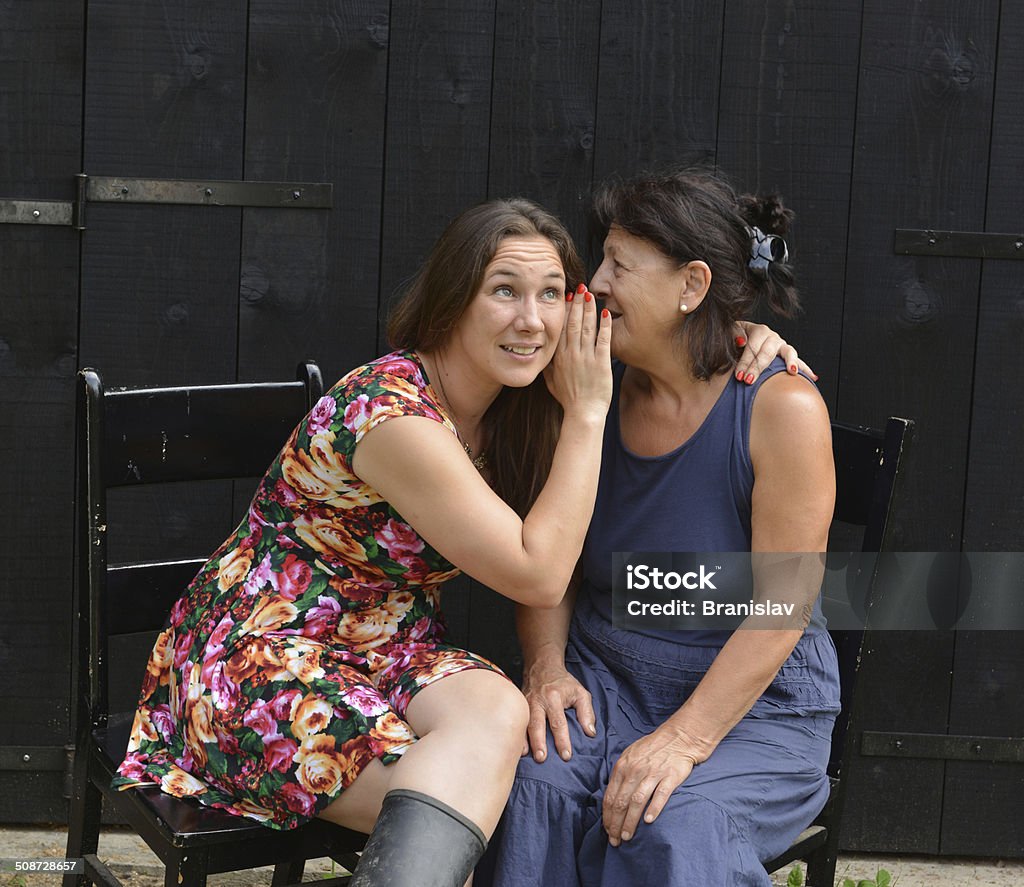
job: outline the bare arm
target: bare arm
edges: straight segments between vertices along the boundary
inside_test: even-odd
[[[376,490],[433,547],[467,573],[515,602],[544,607],[555,606],[563,595],[582,545],[595,500],[603,428],[611,392],[610,351],[611,322],[603,318],[598,331],[595,303],[577,300],[570,310],[547,384],[563,405],[564,417],[548,480],[526,518],[521,518],[489,488],[448,429],[427,418],[411,416],[392,419],[369,431],[357,447],[352,465],[357,475]]]
[[[604,823],[613,846],[633,835],[645,806],[644,822],[653,822],[676,787],[686,780],[693,766],[708,758],[725,735],[738,723],[768,686],[800,638],[802,629],[742,629],[734,632],[688,700],[654,732],[629,746],[614,766],[604,800]],[[820,396],[801,378],[778,374],[765,383],[755,402],[750,444],[755,476],[752,504],[752,549],[756,552],[817,552],[826,550],[828,529],[834,505],[834,476],[828,415]]]
[[[519,606],[516,611],[517,629],[524,660],[523,691],[530,707],[526,753],[531,750],[538,763],[546,758],[546,727],[550,725],[557,752],[566,761],[572,756],[572,750],[565,710],[574,707],[580,725],[589,736],[596,735],[595,719],[590,694],[566,669],[564,656],[579,580],[579,567],[559,605],[555,609],[545,610]]]

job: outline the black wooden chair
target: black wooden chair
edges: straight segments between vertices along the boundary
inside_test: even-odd
[[[262,475],[294,427],[323,392],[323,381],[315,363],[299,365],[298,381],[284,382],[104,391],[99,374],[89,368],[80,371],[77,432],[78,461],[78,572],[76,588],[76,738],[73,797],[70,810],[67,858],[85,858],[85,875],[65,875],[64,887],[95,883],[116,887],[120,882],[97,856],[102,806],[107,804],[141,836],[164,864],[166,887],[204,887],[208,874],[274,865],[273,887],[301,881],[306,860],[330,856],[351,871],[365,836],[316,820],[294,831],[272,831],[252,821],[165,794],[156,787],[114,792],[109,784],[126,748],[134,713],[108,711],[108,675],[111,637],[160,629],[171,606],[208,555],[195,559],[107,566],[107,491],[114,487],[188,480],[252,478]],[[326,887],[347,883],[348,877],[316,880]]]
[[[890,417],[884,431],[833,423],[832,430],[837,489],[831,548],[837,535],[848,541],[850,535],[835,532],[837,528],[863,527],[863,536],[860,548],[861,552],[878,552],[890,549],[894,528],[891,519],[913,426],[912,420]],[[838,652],[843,709],[833,731],[832,755],[828,769],[831,786],[830,796],[825,808],[812,825],[802,833],[786,852],[765,864],[767,872],[773,872],[797,860],[803,860],[807,864],[806,881],[807,887],[833,887],[846,779],[855,749],[862,695],[856,694],[856,679],[862,656],[870,645],[868,630],[829,630]],[[852,578],[861,612],[870,609],[878,559],[865,559],[863,563],[851,567],[861,572]]]

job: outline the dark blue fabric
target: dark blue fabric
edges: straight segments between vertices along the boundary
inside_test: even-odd
[[[574,754],[569,763],[559,759],[549,733],[547,759],[542,763],[523,757],[503,818],[477,871],[476,887],[523,887],[555,885],[591,887],[715,885],[767,887],[770,882],[761,862],[783,851],[820,810],[828,798],[827,766],[833,713],[747,715],[727,735],[707,760],[695,768],[654,823],[640,823],[633,839],[611,848],[600,820],[603,793],[614,762],[628,745],[653,731],[686,698],[716,652],[705,646],[690,647],[615,629],[584,601],[576,611],[566,657],[567,668],[591,691],[599,733],[592,739],[580,729],[573,710],[566,712]],[[826,671],[835,654],[826,633],[809,645],[805,671],[794,679],[800,685],[805,674]]]
[[[825,770],[839,695],[835,652],[818,608],[807,631],[768,689],[705,762],[696,767],[653,824],[641,823],[634,838],[612,849],[601,824],[601,801],[611,768],[626,746],[651,732],[685,701],[730,635],[723,631],[622,631],[612,627],[610,613],[612,551],[745,551],[750,549],[750,506],[753,477],[749,454],[749,425],[754,396],[764,380],[785,368],[778,359],[753,387],[730,381],[703,424],[684,445],[666,456],[647,458],[629,452],[620,441],[617,397],[623,369],[616,366],[616,388],[606,429],[598,499],[584,554],[584,575],[566,651],[566,666],[592,693],[599,735],[587,738],[571,711],[567,712],[574,753],[569,763],[557,757],[550,735],[546,762],[522,758],[505,814],[478,869],[476,886],[577,885],[588,887],[631,885],[769,885],[761,862],[781,852],[818,813],[829,795]]]
[[[583,554],[583,583],[579,595],[590,597],[597,611],[611,622],[611,559],[613,551],[684,552],[750,551],[751,534],[751,501],[754,479],[749,450],[750,418],[755,396],[766,379],[785,370],[785,363],[778,357],[750,387],[731,378],[704,422],[684,444],[668,454],[652,457],[637,456],[622,443],[619,420],[619,394],[624,365],[615,365],[615,387],[605,430],[598,495]],[[685,643],[720,647],[729,634],[721,631],[691,631]],[[818,603],[807,632],[812,636],[825,628]],[[643,633],[678,642],[678,631],[649,629]]]

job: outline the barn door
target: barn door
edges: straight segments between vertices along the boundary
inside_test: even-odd
[[[212,4],[195,0],[141,4],[120,0],[37,0],[0,6],[0,362],[0,493],[10,506],[0,509],[4,564],[0,657],[10,687],[0,728],[0,821],[62,821],[68,755],[73,542],[73,379],[77,366],[95,365],[109,384],[151,385],[290,377],[298,360],[316,359],[330,380],[376,352],[388,3],[384,0],[295,4],[287,0],[233,0]],[[113,560],[142,555],[156,531],[176,550],[208,553],[225,536],[248,492],[217,484],[213,489],[169,489],[157,497],[125,501],[124,520],[111,527]],[[137,691],[141,664],[127,667],[114,701],[130,701]]]

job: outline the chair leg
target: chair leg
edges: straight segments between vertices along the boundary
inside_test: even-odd
[[[89,778],[88,761],[90,754],[88,747],[80,745],[75,767],[73,786],[73,795],[69,810],[68,836],[65,859],[77,859],[97,853],[102,809],[102,795]],[[62,880],[62,887],[85,887],[93,882],[84,874],[65,874]]]
[[[194,849],[190,851],[180,852],[169,859],[166,866],[164,883],[165,887],[206,887],[209,864],[209,855],[207,850]]]
[[[837,864],[838,841],[831,838],[831,829],[829,837],[823,846],[808,854],[805,860],[807,866],[805,883],[806,887],[833,887],[835,880],[835,872]]]
[[[301,882],[304,872],[305,860],[301,858],[279,863],[275,866],[273,874],[271,887],[284,887],[287,885],[297,884]]]

